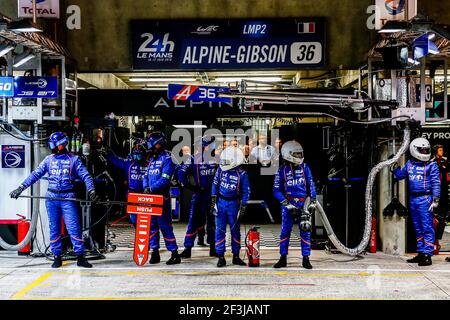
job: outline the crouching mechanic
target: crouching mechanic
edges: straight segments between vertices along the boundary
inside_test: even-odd
[[[434,252],[435,234],[433,225],[434,211],[438,208],[440,195],[440,174],[438,166],[435,162],[430,162],[431,154],[431,147],[429,141],[423,138],[417,138],[410,143],[410,154],[415,159],[407,161],[404,167],[400,169],[397,164],[394,164],[394,174],[397,179],[401,180],[407,178],[409,183],[410,212],[416,234],[417,244],[417,256],[406,261],[409,263],[418,263],[419,266],[428,266],[432,264],[431,258]]]
[[[279,169],[275,177],[273,192],[275,196],[282,206],[282,225],[280,239],[280,258],[273,268],[281,268],[287,266],[287,259],[290,237],[294,223],[299,226],[303,260],[302,264],[305,269],[312,269],[309,257],[311,253],[311,233],[310,214],[303,210],[305,199],[309,196],[314,207],[316,199],[316,192],[315,187],[310,169],[308,165],[304,163],[304,155],[302,146],[296,141],[288,141],[283,146],[281,152],[284,163]]]
[[[35,183],[48,173],[48,191],[46,197],[51,198],[76,198],[74,181],[77,177],[83,180],[88,191],[89,200],[97,201],[98,197],[95,191],[93,180],[86,168],[79,157],[68,152],[67,147],[69,139],[64,133],[56,132],[50,136],[48,144],[53,154],[46,157],[41,163],[20,186],[10,194],[11,198],[17,199],[23,191]],[[62,267],[61,218],[63,218],[68,232],[70,236],[74,251],[77,257],[77,265],[81,267],[89,268],[93,267],[84,257],[85,248],[78,214],[78,206],[77,202],[54,200],[46,200],[46,206],[49,218],[50,232],[50,247],[55,258],[51,268],[57,268]]]
[[[171,153],[165,150],[166,138],[164,134],[160,132],[154,132],[147,138],[147,144],[150,155],[148,167],[143,180],[144,193],[150,194],[161,195],[164,197],[163,212],[162,216],[155,216],[151,218],[150,235],[150,247],[152,251],[149,264],[155,264],[160,262],[160,256],[159,251],[160,243],[159,230],[163,235],[166,247],[172,254],[170,259],[165,263],[169,265],[179,264],[181,261],[175,236],[173,230],[171,212],[170,190],[171,182],[176,166],[172,159]]]
[[[183,187],[190,189],[194,192],[191,202],[189,219],[184,243],[185,249],[181,254],[181,258],[190,258],[192,249],[197,233],[200,238],[200,232],[204,231],[205,223],[207,224],[207,241],[210,245],[210,256],[216,256],[214,233],[215,226],[214,217],[211,211],[211,190],[214,178],[217,168],[216,158],[208,155],[214,148],[213,138],[207,137],[199,137],[195,144],[199,150],[185,162],[181,167],[179,171],[179,180]],[[189,183],[189,176],[193,176],[194,184]]]
[[[141,193],[144,191],[143,182],[144,176],[147,170],[148,162],[145,158],[146,152],[146,147],[140,143],[136,143],[127,159],[120,158],[110,151],[107,155],[107,160],[117,167],[124,171],[127,175],[128,191],[127,193]],[[133,225],[136,226],[136,214],[130,214],[130,219]]]
[[[244,162],[244,156],[241,150],[235,147],[229,147],[221,152],[219,168],[215,175],[212,187],[212,199],[211,208],[216,216],[216,223],[215,242],[217,256],[219,257],[217,267],[223,267],[227,264],[224,256],[225,252],[226,226],[230,225],[233,258],[232,263],[235,265],[245,266],[246,264],[239,256],[241,245],[241,239],[239,218],[245,213],[250,194],[250,188],[248,174],[240,167]]]

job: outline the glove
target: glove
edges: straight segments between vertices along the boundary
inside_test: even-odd
[[[211,209],[210,207],[211,213],[215,216],[217,216],[217,196],[212,196],[211,201]]]
[[[96,202],[99,200],[99,197],[94,189],[93,189],[88,192],[88,196],[91,201]]]
[[[396,161],[395,163],[391,165],[390,170],[392,172],[401,167],[399,165]]]
[[[291,212],[295,210],[296,209],[298,209],[287,200],[285,200],[281,202],[281,205],[286,207],[289,212]]]
[[[148,194],[150,194],[151,193],[151,189],[149,188],[145,188],[143,192],[143,193]]]
[[[22,185],[19,186],[19,187],[10,193],[10,197],[14,199],[18,199],[21,194],[26,188]]]
[[[237,221],[241,221],[240,220],[245,213],[246,211],[246,206],[241,204],[240,208],[239,209],[237,217]]]
[[[310,204],[309,205],[307,209],[308,211],[311,215],[314,214],[316,209],[317,203],[316,199],[312,199]]]
[[[433,198],[433,201],[428,210],[431,212],[434,212],[439,206],[439,198]]]

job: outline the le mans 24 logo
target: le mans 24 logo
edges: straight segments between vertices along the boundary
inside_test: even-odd
[[[137,55],[137,59],[145,59],[149,62],[169,62],[173,60],[173,54],[175,47],[175,43],[169,40],[170,34],[168,33],[161,35],[155,35],[151,33],[145,33],[141,35],[141,39],[145,39],[139,48]]]

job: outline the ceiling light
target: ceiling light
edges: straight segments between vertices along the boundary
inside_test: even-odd
[[[205,125],[194,124],[191,124],[187,125],[173,125],[175,128],[180,129],[205,129],[208,127]]]
[[[428,36],[429,41],[430,40],[433,40],[435,38],[436,34],[432,33],[431,32]]]
[[[227,82],[225,83],[232,82],[241,82],[242,80],[255,81],[277,82],[283,81],[282,77],[278,77],[280,76],[276,77],[219,77],[213,80],[216,82]]]
[[[129,78],[129,81],[132,82],[195,82],[198,80],[195,78]]]
[[[26,19],[22,19],[24,20],[13,21],[8,24],[8,28],[10,31],[19,32],[41,32],[43,31],[41,27],[37,24],[32,22],[32,21]]]
[[[4,44],[0,45],[0,57],[4,56],[5,55],[11,51],[15,49],[16,48],[12,45],[8,44]]]
[[[19,55],[14,58],[14,65],[12,66],[16,67],[16,68],[21,66],[30,60],[36,57],[37,56],[32,53],[28,52],[25,52]]]
[[[385,25],[377,32],[380,33],[388,33],[405,32],[407,29],[408,23],[405,21],[401,21],[389,20],[391,21],[387,21]]]

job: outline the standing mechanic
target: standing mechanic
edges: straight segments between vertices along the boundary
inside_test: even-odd
[[[212,187],[212,197],[211,210],[216,216],[216,221],[215,244],[217,256],[219,257],[217,267],[223,267],[227,264],[224,256],[225,252],[226,226],[230,225],[232,248],[233,258],[232,263],[235,265],[245,266],[247,264],[239,258],[239,254],[241,247],[241,239],[239,218],[245,213],[250,194],[250,187],[247,172],[240,167],[244,162],[244,156],[242,152],[239,148],[229,147],[222,151],[220,158],[220,165],[215,175]]]
[[[295,222],[299,227],[303,260],[302,264],[305,269],[312,269],[309,257],[311,253],[311,229],[310,216],[309,212],[303,210],[305,199],[309,196],[314,204],[316,200],[316,191],[311,171],[308,165],[304,163],[304,155],[302,146],[296,141],[289,141],[284,144],[281,150],[282,157],[285,162],[278,170],[275,178],[273,191],[275,198],[282,204],[282,225],[280,239],[280,258],[273,268],[281,268],[287,266],[287,257],[291,232]]]
[[[179,172],[179,180],[183,187],[190,189],[194,192],[191,202],[189,220],[184,243],[185,249],[181,254],[182,258],[191,258],[191,250],[194,245],[195,237],[199,234],[199,243],[203,242],[200,236],[204,236],[205,222],[207,225],[207,241],[210,245],[210,256],[216,256],[214,233],[215,226],[214,217],[211,211],[211,191],[214,178],[217,168],[217,164],[214,157],[208,156],[215,148],[214,143],[214,139],[210,137],[200,137],[196,140],[195,145],[198,149],[196,153],[188,159],[185,163],[181,165]],[[189,183],[189,176],[193,176],[194,184]]]
[[[160,262],[159,245],[159,229],[162,233],[165,241],[166,248],[172,253],[171,258],[165,263],[171,265],[181,263],[181,259],[179,254],[175,236],[173,230],[171,213],[170,192],[171,181],[175,171],[176,166],[173,161],[171,153],[165,150],[166,143],[166,136],[161,132],[153,132],[147,139],[148,148],[150,155],[149,164],[143,180],[144,193],[160,195],[164,196],[163,212],[162,216],[152,217],[150,231],[150,245],[152,252],[149,264],[155,264]]]
[[[129,158],[125,159],[119,157],[110,151],[107,155],[107,160],[117,167],[124,171],[127,175],[128,190],[127,194],[130,193],[142,193],[144,190],[143,183],[144,175],[146,171],[148,166],[148,162],[145,157],[146,155],[146,148],[141,141],[137,141],[134,146],[129,156]],[[136,214],[130,214],[130,219],[134,226],[136,225],[136,221],[137,219]]]
[[[409,183],[410,210],[416,234],[417,244],[417,256],[406,261],[409,263],[418,263],[419,266],[428,266],[432,264],[431,258],[434,252],[435,234],[433,226],[433,212],[438,208],[440,195],[440,175],[438,165],[434,162],[430,162],[431,154],[431,149],[429,141],[423,138],[417,138],[410,143],[410,154],[415,159],[407,161],[406,165],[401,170],[397,164],[393,164],[395,168],[393,172],[396,178],[400,180],[407,178]]]
[[[95,191],[93,180],[86,168],[79,157],[68,152],[67,147],[69,139],[65,133],[57,132],[50,136],[48,144],[53,154],[46,157],[41,163],[19,187],[10,194],[11,198],[17,199],[23,191],[35,183],[48,172],[48,187],[47,198],[75,198],[75,178],[81,178],[84,182],[88,192],[89,199],[93,201],[97,201],[98,197]],[[50,231],[51,250],[55,258],[51,268],[58,268],[62,266],[61,218],[63,217],[68,232],[70,236],[74,251],[77,257],[77,265],[80,267],[91,268],[92,266],[84,257],[85,250],[78,213],[78,204],[70,201],[50,200],[46,200],[46,206],[49,217]]]
[[[448,192],[448,185],[447,176],[450,171],[450,166],[448,161],[446,157],[444,157],[444,150],[443,145],[437,145],[433,146],[434,156],[431,161],[436,163],[438,166],[440,174],[440,193],[441,195],[438,208],[436,211],[436,216],[438,223],[436,233],[436,240],[437,250],[440,250],[439,240],[443,240],[442,239],[445,229],[447,216],[448,216],[449,205]]]

